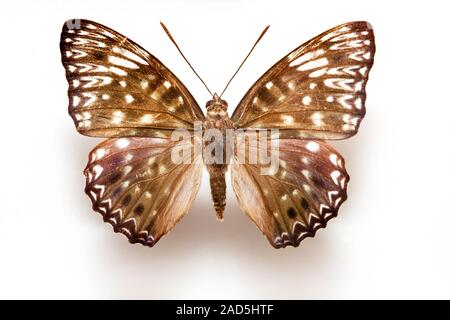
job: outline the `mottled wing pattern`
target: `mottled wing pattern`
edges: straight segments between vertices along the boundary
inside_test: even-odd
[[[86,182],[86,192],[92,200],[94,210],[102,214],[104,220],[112,225],[115,232],[123,233],[132,243],[140,243],[147,246],[152,246],[182,218],[191,206],[199,187],[202,166],[200,158],[195,158],[189,153],[182,153],[182,149],[193,143],[190,140],[176,143],[169,139],[133,137],[129,138],[109,139],[101,143],[90,153],[89,161],[85,170]],[[182,155],[183,164],[175,164],[171,157],[172,152]]]
[[[192,128],[194,120],[202,120],[204,117],[200,108],[190,93],[177,77],[157,59],[131,40],[115,31],[100,24],[86,20],[75,20],[64,24],[61,36],[60,48],[69,86],[69,112],[79,132],[88,136],[109,137],[132,136],[168,136],[175,128]]]
[[[356,134],[360,123],[365,114],[365,88],[369,72],[373,63],[375,48],[374,35],[371,25],[366,22],[352,22],[340,25],[323,33],[302,45],[283,58],[265,73],[251,88],[240,102],[233,114],[232,119],[239,128],[279,128],[281,137],[289,137],[319,139],[344,139]]]
[[[315,141],[296,139],[281,139],[277,141],[278,145],[280,162],[279,169],[271,172],[266,175],[261,175],[261,168],[266,167],[258,163],[252,165],[250,160],[243,164],[239,164],[236,157],[248,157],[249,153],[261,152],[261,144],[256,147],[249,146],[248,141],[244,139],[237,139],[237,145],[234,162],[232,166],[232,183],[240,206],[263,233],[274,247],[298,246],[303,239],[314,236],[317,230],[326,226],[328,220],[336,216],[340,206],[347,198],[346,188],[349,178],[344,166],[344,159],[329,145],[319,140]],[[269,142],[263,151],[269,154],[273,151]]]

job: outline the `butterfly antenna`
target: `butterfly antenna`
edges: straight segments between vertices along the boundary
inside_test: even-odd
[[[183,53],[174,39],[168,29],[164,24],[163,22],[160,22],[161,25],[167,35],[172,42],[175,46],[183,58],[187,63],[192,70],[202,83],[210,94],[211,94],[212,97],[213,95],[211,91],[208,87],[204,81],[199,75],[188,60]]]
[[[256,41],[247,55],[239,66],[236,71],[232,76],[228,82],[220,95],[221,98],[222,96],[228,87],[231,82],[239,71],[250,55],[258,43],[262,38],[269,28],[271,26],[269,25],[267,26],[266,26]]]

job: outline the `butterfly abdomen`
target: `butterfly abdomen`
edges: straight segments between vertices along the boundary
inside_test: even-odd
[[[217,217],[221,220],[223,219],[223,213],[225,209],[226,203],[226,185],[225,176],[227,169],[227,165],[209,165],[207,167],[210,177],[210,185],[213,202]]]

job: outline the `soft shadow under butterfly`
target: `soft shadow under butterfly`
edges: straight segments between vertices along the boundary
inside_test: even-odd
[[[347,198],[347,185],[349,178],[344,166],[344,158],[324,140],[345,139],[356,134],[360,123],[365,114],[365,88],[375,51],[374,33],[370,24],[362,21],[342,24],[323,33],[295,49],[269,69],[250,89],[237,106],[230,118],[227,113],[227,103],[215,93],[206,106],[206,117],[188,90],[174,74],[157,59],[131,40],[113,30],[95,22],[77,19],[66,22],[62,30],[60,47],[69,87],[69,112],[79,132],[88,136],[108,138],[91,151],[86,169],[86,192],[92,201],[94,210],[100,213],[116,232],[124,234],[131,242],[152,246],[178,222],[188,211],[198,190],[204,157],[202,152],[190,154],[192,161],[179,163],[172,161],[173,150],[181,145],[172,139],[171,134],[178,129],[194,132],[194,123],[201,122],[203,129],[213,128],[224,131],[278,129],[278,136],[265,136],[271,143],[267,151],[277,145],[279,169],[267,174],[261,174],[262,164],[236,161],[242,150],[249,150],[244,159],[262,150],[264,144],[250,145],[249,139],[236,139],[237,135],[223,143],[222,148],[233,151],[225,154],[231,161],[232,184],[240,206],[263,233],[274,247],[298,246],[304,238],[314,236],[317,230],[326,226],[328,220],[336,216],[340,206]],[[222,220],[226,193],[225,175],[229,163],[205,163],[210,175],[211,192],[217,216]],[[166,28],[162,26],[185,60],[189,63]],[[185,140],[183,144],[195,144],[194,138]],[[266,28],[253,46],[251,52],[267,29]]]

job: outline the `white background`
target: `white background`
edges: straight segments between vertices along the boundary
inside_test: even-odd
[[[450,298],[450,283],[449,64],[449,19],[445,1],[323,1],[111,1],[0,1],[1,46],[0,103],[1,158],[0,196],[0,298],[339,298]],[[62,23],[69,18],[88,18],[109,26],[133,39],[155,55],[179,76],[203,107],[209,96],[178,54],[159,26],[160,19],[166,22],[188,57],[213,90],[220,91],[263,27],[271,23],[271,28],[225,95],[232,109],[255,80],[276,61],[301,43],[335,25],[352,20],[369,20],[375,28],[377,51],[368,86],[367,115],[357,136],[334,144],[347,160],[347,169],[350,175],[349,198],[340,211],[340,215],[314,238],[305,240],[300,247],[275,251],[238,207],[231,190],[223,224],[215,220],[206,173],[198,197],[188,215],[153,248],[131,245],[92,211],[89,199],[85,196],[83,170],[89,152],[100,140],[78,135],[67,112],[67,87],[59,51],[59,40]]]

